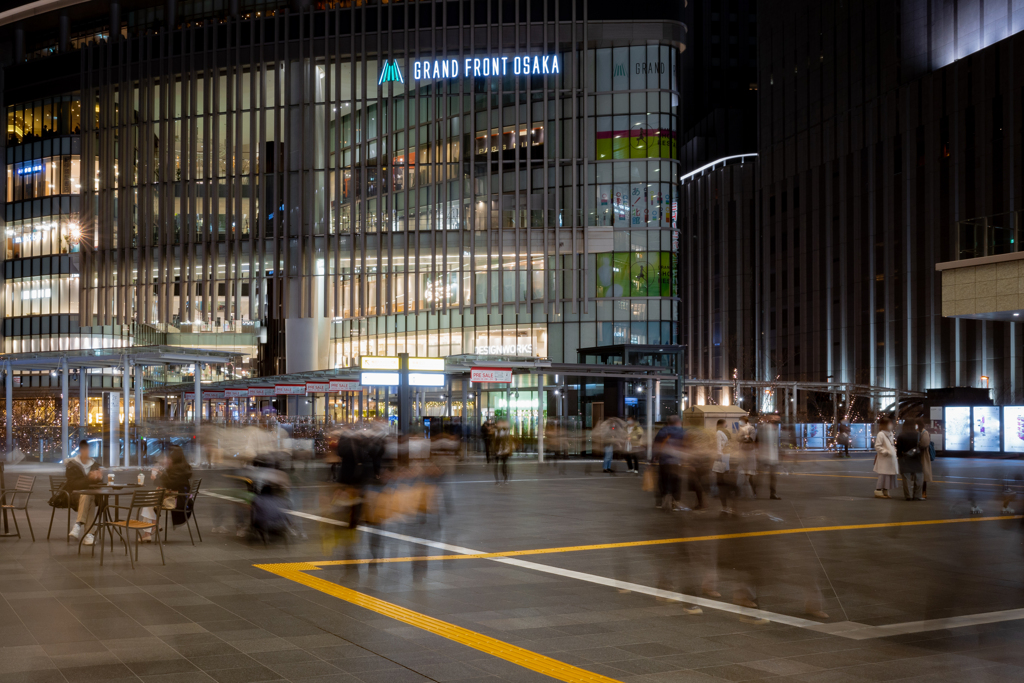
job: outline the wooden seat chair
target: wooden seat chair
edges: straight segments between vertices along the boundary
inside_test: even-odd
[[[122,510],[127,511],[126,519],[116,520],[107,520],[97,523],[98,533],[103,534],[109,532],[116,532],[121,538],[125,545],[133,569],[138,557],[138,549],[142,532],[151,530],[160,550],[162,564],[166,565],[160,535],[157,529],[157,520],[151,521],[140,519],[141,511],[145,508],[153,508],[159,520],[159,512],[165,492],[163,489],[133,491],[130,506],[109,506],[109,510]],[[104,545],[102,538],[97,538],[95,545],[100,545],[101,551],[101,567],[103,563]],[[134,559],[131,550],[131,531],[135,534],[135,546]],[[122,537],[121,533],[122,529],[125,533]]]

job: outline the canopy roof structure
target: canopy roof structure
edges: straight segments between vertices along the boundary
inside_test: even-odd
[[[131,365],[143,366],[166,365],[178,365],[199,363],[210,364],[224,364],[240,361],[240,355],[227,353],[220,351],[168,346],[137,346],[130,347],[103,349],[88,349],[10,354],[0,355],[0,363],[13,370],[36,371],[60,370],[66,364],[68,368],[88,369],[122,367],[126,358]]]

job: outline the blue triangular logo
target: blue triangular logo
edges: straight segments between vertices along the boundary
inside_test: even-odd
[[[391,82],[404,83],[404,79],[401,70],[397,60],[384,60],[383,67],[379,78],[378,85],[381,85],[386,82]]]

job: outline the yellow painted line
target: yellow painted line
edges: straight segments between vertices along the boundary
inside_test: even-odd
[[[639,541],[519,550],[488,553],[450,555],[416,556],[395,558],[319,561],[310,564],[318,566],[335,566],[339,565],[470,559],[491,559],[522,556],[649,546],[758,537],[841,531],[981,522],[1005,520],[1022,519],[1024,515],[1002,515],[997,517],[975,517],[833,526],[767,530],[715,535],[658,539]]]
[[[307,573],[318,569],[318,563],[255,564],[256,567],[337,598],[480,651],[542,674],[569,683],[620,683],[615,680],[559,661],[525,649],[364,594]]]

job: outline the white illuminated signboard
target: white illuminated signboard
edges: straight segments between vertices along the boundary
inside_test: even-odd
[[[409,372],[409,386],[441,387],[445,385],[445,375],[438,373]]]
[[[399,357],[393,357],[361,356],[360,361],[360,367],[364,370],[399,370]]]
[[[277,395],[305,395],[306,391],[306,388],[305,384],[277,384],[275,387],[275,391]]]
[[[409,358],[409,369],[416,371],[426,371],[443,372],[445,368],[445,360],[442,358]]]
[[[225,389],[224,394],[226,398],[247,398],[249,395],[249,388],[244,388],[242,389]]]
[[[477,57],[438,59],[412,60],[412,80],[432,80],[453,79],[463,77],[482,77],[516,75],[548,75],[560,73],[559,55],[516,55],[514,56]]]
[[[271,397],[276,396],[275,387],[271,386],[263,387],[265,386],[248,386],[248,395],[251,397]]]
[[[362,372],[360,382],[363,386],[395,386],[399,384],[399,372]]]
[[[1003,450],[1009,453],[1024,453],[1024,406],[1007,406],[1003,408],[1003,420],[1002,429],[1004,437],[1004,443]]]
[[[360,382],[353,380],[330,380],[330,392],[349,391],[359,391],[361,388]]]
[[[477,345],[475,352],[478,355],[508,355],[512,356],[517,355],[533,355],[533,349],[532,342],[525,344],[493,345]]]
[[[330,381],[308,381],[306,384],[306,394],[327,393],[330,389]]]
[[[971,425],[971,409],[967,407],[945,407],[944,432],[944,445],[946,450],[953,451],[970,451]]]
[[[973,450],[977,452],[997,452],[1001,450],[1000,408],[996,406],[979,406],[973,408]]]

